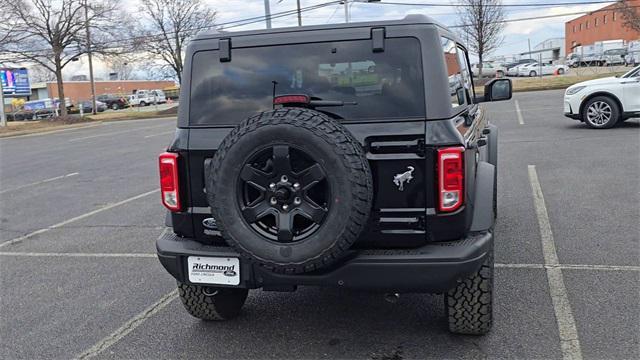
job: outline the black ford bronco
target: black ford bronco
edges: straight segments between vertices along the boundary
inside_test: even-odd
[[[165,223],[172,228],[157,239],[158,260],[177,281],[181,300],[189,313],[204,320],[227,320],[238,315],[250,288],[271,291],[294,291],[300,285],[339,287],[389,293],[444,293],[450,332],[469,334],[485,334],[492,326],[493,228],[496,215],[497,128],[489,123],[479,102],[511,99],[511,81],[497,78],[486,84],[482,95],[475,93],[466,49],[452,32],[425,16],[408,16],[404,20],[225,33],[217,32],[201,34],[188,46],[175,139],[159,159],[162,201],[169,210]]]

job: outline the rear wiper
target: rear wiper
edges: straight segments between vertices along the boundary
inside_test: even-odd
[[[313,98],[308,102],[309,106],[316,107],[335,107],[349,105],[357,105],[357,102],[353,101],[347,102],[339,100],[322,100],[317,98]]]

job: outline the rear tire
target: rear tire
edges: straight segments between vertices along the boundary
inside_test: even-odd
[[[529,75],[530,77],[534,77],[537,76],[537,72],[535,71],[530,71]]]
[[[500,78],[504,77],[504,75],[505,75],[503,71],[500,70],[496,72],[497,77]]]
[[[147,103],[143,101],[142,100],[139,104],[140,108],[141,107],[147,106]]]
[[[222,321],[231,319],[237,317],[246,300],[248,293],[248,289],[232,288],[220,288],[186,284],[178,282],[179,295],[183,305],[190,315],[203,320],[212,321]]]
[[[558,75],[563,75],[565,72],[565,70],[561,68],[559,69],[558,70]]]
[[[478,271],[463,280],[454,288],[450,290],[445,295],[445,304],[448,321],[449,331],[456,334],[477,335],[483,335],[489,332],[493,323],[493,318],[492,313],[494,265],[493,256],[493,249],[491,249],[485,261]]]

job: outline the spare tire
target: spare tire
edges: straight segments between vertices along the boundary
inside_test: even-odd
[[[298,108],[284,108],[262,113],[246,119],[226,136],[206,170],[207,197],[218,226],[225,240],[243,256],[251,259],[271,271],[281,273],[299,273],[312,271],[330,264],[341,258],[358,237],[367,223],[372,203],[373,186],[371,172],[360,143],[337,121],[318,111]]]

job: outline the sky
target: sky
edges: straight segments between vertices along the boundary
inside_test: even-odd
[[[426,3],[450,5],[444,7],[386,5],[373,3],[351,2],[351,21],[356,22],[376,20],[392,20],[401,19],[408,14],[423,14],[428,15],[447,25],[455,25],[457,18],[455,6],[456,0],[381,0],[386,3],[398,2],[407,3]],[[564,23],[569,20],[580,15],[570,16],[546,19],[541,19],[507,24],[504,33],[504,40],[502,46],[492,55],[505,55],[518,54],[528,50],[527,42],[530,38],[532,48],[537,44],[549,38],[564,37]],[[203,0],[218,11],[218,24],[241,19],[264,15],[264,0]],[[589,5],[579,4],[568,6],[556,6],[540,8],[505,8],[505,15],[507,19],[546,15],[569,13],[594,10],[603,7],[609,4],[593,4]],[[345,22],[344,5],[337,4],[302,13],[303,25],[337,23]],[[271,14],[296,9],[296,0],[270,0]],[[503,0],[503,4],[584,2],[596,0]],[[273,20],[273,27],[297,26],[296,14]],[[236,27],[228,31],[265,28],[265,23],[261,22],[241,27]],[[331,0],[301,0],[301,8],[324,3]]]
[[[426,14],[446,25],[455,25],[457,18],[455,4],[459,0],[381,0],[386,3],[398,2],[420,4],[428,3],[448,5],[443,7],[386,5],[373,3],[356,2],[349,0],[351,17],[351,22],[362,22],[376,20],[395,20],[404,18],[407,14]],[[492,56],[510,55],[519,54],[528,50],[528,38],[533,49],[536,44],[550,38],[564,37],[564,23],[580,15],[526,21],[507,24],[502,45]],[[217,12],[217,24],[255,17],[260,17],[265,15],[264,0],[201,0]],[[595,10],[608,4],[579,5],[555,6],[539,8],[505,8],[505,18],[510,19],[546,15],[570,13]],[[345,21],[344,4],[336,4],[305,12],[302,15],[303,25],[310,25],[340,23]],[[296,9],[296,0],[270,0],[271,13],[273,14]],[[88,74],[88,64],[84,56],[79,61],[68,65],[64,72],[67,78],[75,74]],[[503,4],[578,2],[597,1],[595,0],[502,0]],[[294,12],[292,15],[271,20],[273,27],[286,27],[297,26],[297,16]],[[236,31],[254,29],[262,29],[267,26],[263,20],[249,25],[228,28],[227,31]],[[96,77],[106,78],[109,71],[107,66],[96,59],[94,66]],[[334,0],[300,0],[301,8],[326,3]],[[127,6],[134,7],[137,0],[131,0]],[[135,77],[146,77],[143,73]],[[473,54],[470,60],[475,61]]]

